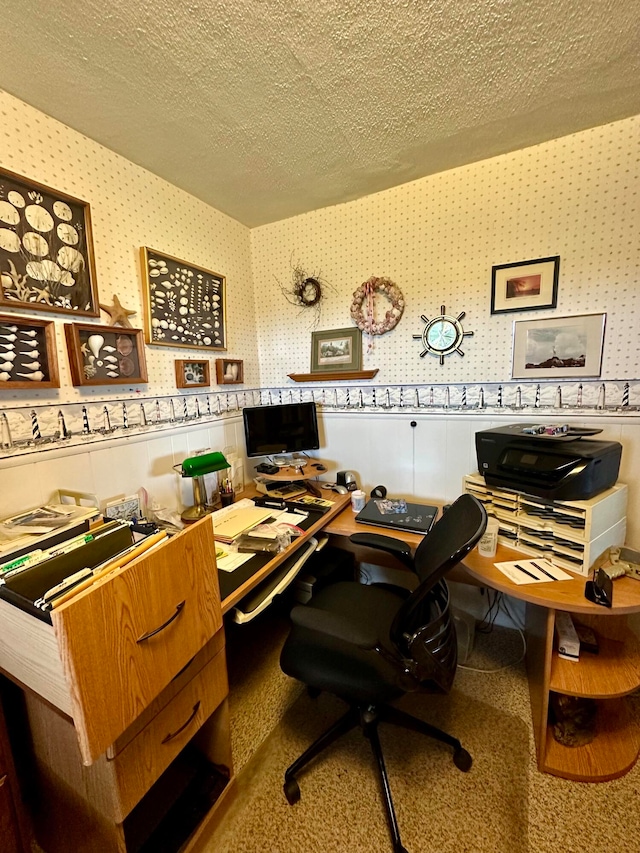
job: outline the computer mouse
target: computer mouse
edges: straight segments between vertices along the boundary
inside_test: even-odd
[[[334,491],[340,494],[348,494],[348,492],[347,488],[341,485],[336,484],[332,487]]]

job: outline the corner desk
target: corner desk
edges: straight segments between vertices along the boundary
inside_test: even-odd
[[[521,559],[523,554],[500,544],[494,558],[481,557],[476,548],[448,575],[449,579],[492,588],[526,602],[527,670],[538,765],[540,771],[578,781],[604,781],[622,776],[634,765],[640,753],[640,730],[629,712],[624,698],[640,686],[640,641],[626,623],[628,615],[640,612],[640,581],[625,577],[614,580],[612,609],[590,603],[584,596],[586,578],[578,575],[569,580],[537,584],[515,585],[496,568],[493,563]],[[572,748],[561,745],[553,737],[549,721],[549,695],[551,691],[567,695],[595,698],[598,702],[597,733],[591,744]],[[578,663],[561,659],[554,648],[555,613],[566,610],[598,633],[600,650],[598,655],[581,654]],[[355,550],[347,539],[353,532],[369,532],[394,536],[414,547],[421,541],[421,536],[356,523],[352,511],[347,509],[329,521],[323,531],[335,537],[343,547]],[[359,558],[366,558],[366,553],[360,551]]]

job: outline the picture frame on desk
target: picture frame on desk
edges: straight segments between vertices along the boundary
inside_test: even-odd
[[[147,343],[156,346],[180,347],[203,350],[226,350],[226,281],[223,275],[147,247],[141,247],[141,260],[145,314],[145,338]]]
[[[601,373],[606,316],[605,312],[513,322],[513,346],[512,379],[556,379],[572,377],[598,377]]]
[[[0,315],[0,391],[51,388],[59,388],[59,376],[54,321],[37,318],[29,318],[12,315]]]
[[[560,255],[551,257],[506,264],[494,265],[492,269],[491,314],[505,313],[552,308],[556,308],[558,290]]]
[[[72,196],[6,170],[0,168],[0,216],[3,234],[0,244],[0,305],[33,310],[99,317],[99,307],[93,247],[90,208],[88,203]]]
[[[85,386],[131,384],[140,384],[148,382],[144,346],[144,339],[142,330],[117,327],[75,323],[64,325],[72,380],[74,386]]]
[[[186,388],[205,387],[210,387],[210,365],[208,360],[184,359],[186,360],[176,360],[175,365],[176,383],[177,387],[182,389]]]

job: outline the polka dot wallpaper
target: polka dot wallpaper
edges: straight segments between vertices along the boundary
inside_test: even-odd
[[[253,311],[249,229],[156,176],[0,90],[0,167],[90,203],[99,302],[111,306],[115,294],[124,306],[137,312],[130,320],[135,327],[143,328],[143,300],[140,249],[143,245],[226,276],[227,350],[222,351],[146,346],[146,355],[149,383],[129,388],[122,385],[76,389],[72,386],[63,325],[77,319],[72,316],[37,312],[37,317],[55,320],[61,386],[59,390],[17,391],[3,386],[0,406],[39,402],[69,403],[96,398],[149,397],[177,393],[174,361],[187,358],[210,359],[213,391],[215,387],[215,359],[224,357],[244,359],[244,384],[257,386],[259,377],[258,359],[254,344],[256,329]],[[84,323],[107,324],[110,316],[103,312],[100,318],[77,318]],[[16,309],[12,312],[26,317],[31,312]],[[13,311],[2,306],[1,313]]]
[[[379,368],[374,383],[504,383],[511,378],[513,321],[597,312],[607,313],[602,378],[610,380],[638,379],[638,322],[640,318],[640,242],[637,235],[640,218],[640,116],[408,183],[362,199],[253,229],[251,235],[262,385],[279,385],[289,372],[309,372],[311,332],[317,317],[313,309],[301,309],[286,302],[279,287],[291,288],[293,266],[321,276],[326,283],[317,329],[351,327],[350,306],[352,293],[371,275],[390,278],[404,294],[406,306],[403,317],[394,330],[364,343],[363,368]],[[491,315],[492,266],[560,255],[557,308]],[[423,319],[437,316],[443,304],[453,317],[464,311],[463,329],[474,333],[463,341],[464,356],[453,352],[442,365],[431,354],[420,359]],[[274,337],[284,345],[273,346]]]

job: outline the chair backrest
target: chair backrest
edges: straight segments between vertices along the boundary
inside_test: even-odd
[[[403,603],[396,614],[391,629],[391,639],[399,648],[403,648],[403,638],[425,624],[425,620],[428,616],[428,597],[430,592],[446,573],[462,560],[480,540],[486,528],[487,515],[483,505],[473,495],[465,494],[458,498],[436,523],[417,548],[414,557],[414,568],[420,579],[420,584]]]

